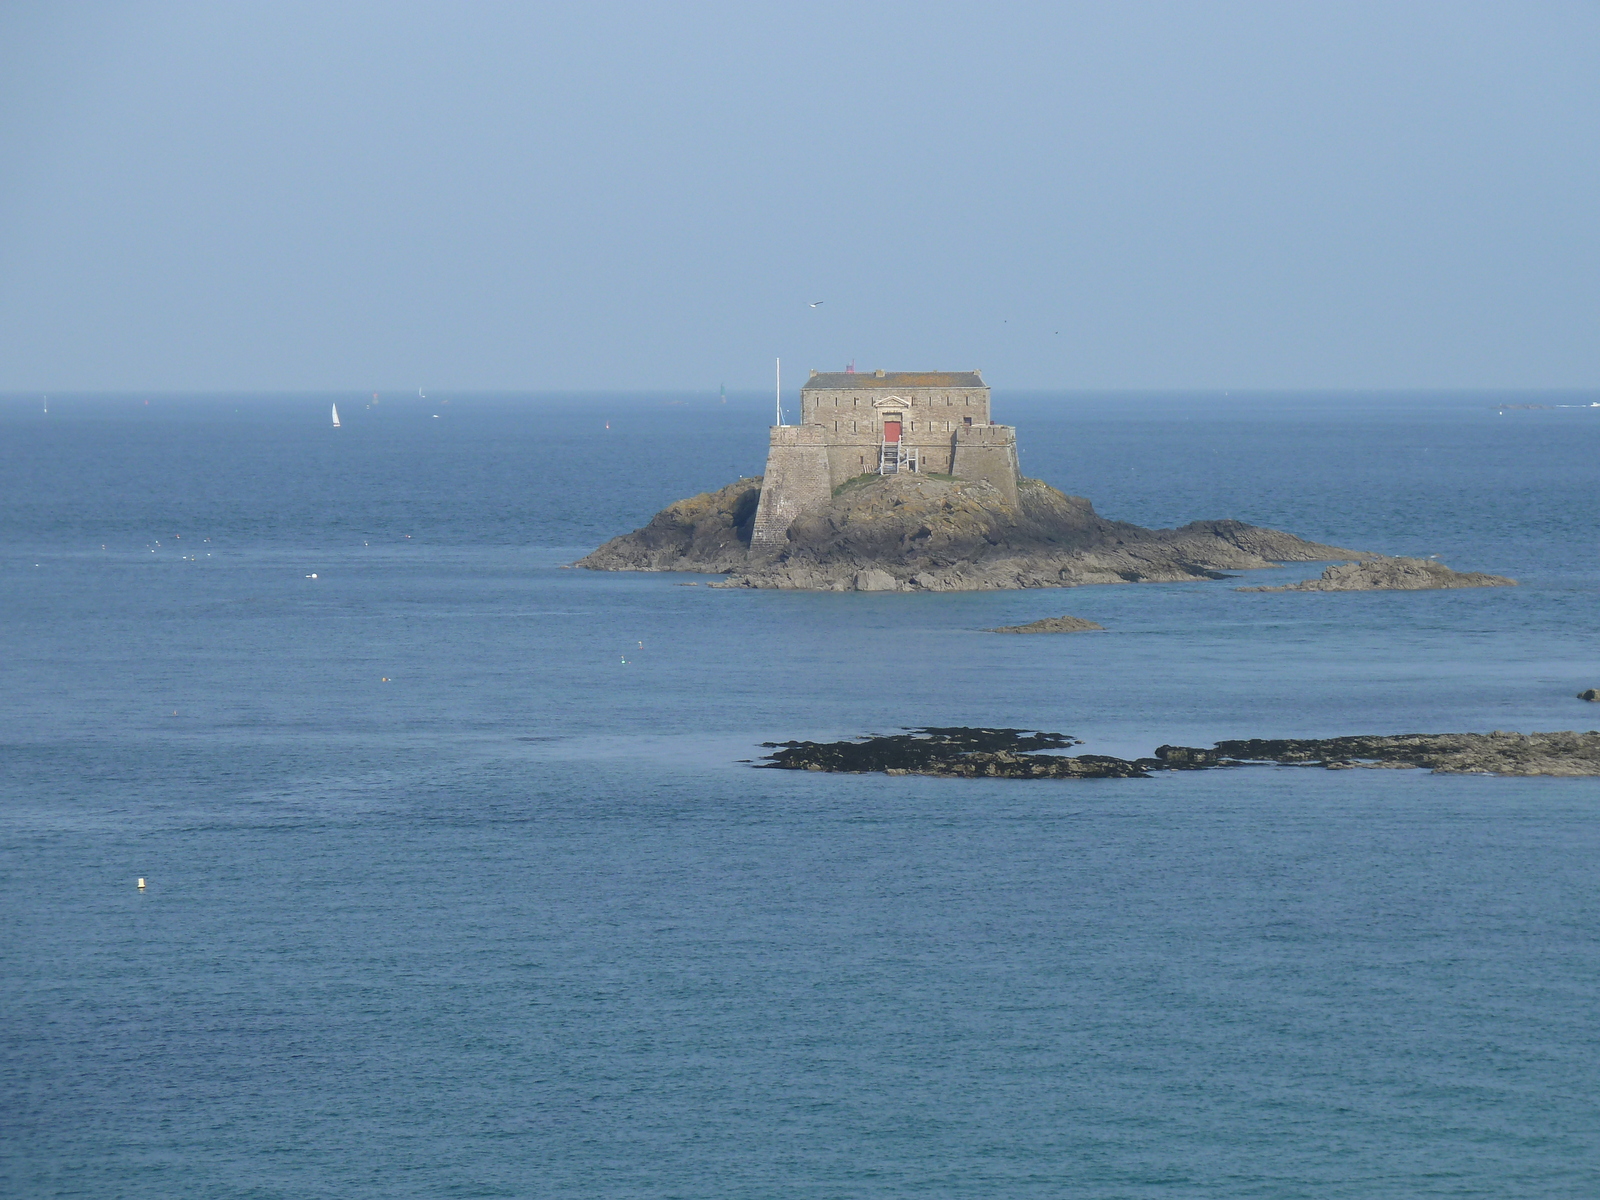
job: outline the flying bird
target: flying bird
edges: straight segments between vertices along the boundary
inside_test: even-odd
[[[809,307],[816,308],[823,304],[826,301],[821,300],[814,302],[810,303]]]

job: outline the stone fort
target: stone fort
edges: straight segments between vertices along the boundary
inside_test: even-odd
[[[1015,428],[990,422],[990,390],[978,372],[857,372],[821,373],[813,371],[802,389],[799,424],[772,426],[766,468],[752,534],[752,547],[784,545],[789,525],[802,510],[827,503],[838,486],[861,476],[918,472],[988,481],[1012,504],[1017,504],[1018,463]]]

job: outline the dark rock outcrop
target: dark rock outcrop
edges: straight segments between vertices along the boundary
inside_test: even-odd
[[[828,743],[797,741],[763,744],[773,752],[759,766],[780,769],[838,772],[1010,778],[1146,778],[1154,770],[1199,770],[1269,764],[1337,769],[1374,768],[1428,768],[1437,773],[1575,777],[1600,776],[1600,732],[1511,733],[1337,737],[1328,739],[1255,739],[1218,742],[1209,749],[1168,745],[1157,748],[1154,758],[1127,760],[1107,756],[1036,753],[1082,744],[1065,734],[1003,728],[931,727],[894,735]]]
[[[1517,580],[1490,574],[1457,572],[1441,563],[1427,559],[1403,557],[1369,557],[1357,562],[1332,565],[1325,569],[1320,578],[1289,585],[1248,587],[1234,589],[1243,592],[1310,592],[1436,589],[1517,586]]]
[[[744,478],[715,492],[701,494],[676,502],[659,512],[645,527],[610,541],[573,565],[600,570],[669,571],[720,573],[744,569],[748,564],[748,549],[763,478],[759,477]]]
[[[1562,732],[1523,734],[1498,731],[1488,734],[1361,736],[1324,739],[1241,740],[1217,742],[1212,749],[1160,746],[1155,755],[1168,769],[1196,769],[1263,763],[1322,766],[1332,769],[1360,767],[1427,767],[1439,773],[1526,776],[1600,776],[1600,732]]]
[[[1104,631],[1105,627],[1094,622],[1070,616],[1063,616],[1055,618],[1048,618],[1022,625],[992,628],[986,632],[1010,634],[1069,633],[1095,631]]]
[[[934,591],[1073,586],[1098,583],[1161,582],[1223,578],[1228,571],[1265,568],[1279,562],[1355,558],[1362,554],[1235,521],[1199,521],[1176,529],[1151,530],[1101,517],[1087,499],[1068,496],[1037,480],[1022,480],[1016,505],[990,484],[915,473],[854,481],[839,488],[829,504],[800,514],[789,527],[786,544],[771,550],[750,550],[750,531],[761,480],[751,479],[669,506],[641,530],[613,539],[574,565],[598,570],[674,570],[729,574],[729,579],[713,586],[825,590]]]
[[[1138,763],[1107,756],[1065,756],[1028,752],[1080,745],[1079,740],[1063,734],[1013,729],[953,728],[913,729],[904,734],[828,743],[797,741],[763,744],[774,752],[759,766],[778,769],[857,773],[909,774],[960,777],[1029,778],[1142,778],[1148,775],[1144,767],[1158,765],[1148,760]]]
[[[1576,695],[1578,699],[1593,702],[1600,702],[1600,689],[1590,688]]]

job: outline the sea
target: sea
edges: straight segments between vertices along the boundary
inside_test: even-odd
[[[976,781],[757,770],[764,743],[965,724],[1051,730],[1123,757],[1226,738],[1592,728],[1600,708],[1574,698],[1600,677],[1600,393],[1048,394],[996,392],[996,418],[1018,426],[1024,472],[1143,526],[1232,517],[1325,542],[1515,577],[1519,587],[1406,593],[1240,593],[1236,587],[1314,577],[1314,563],[1205,582],[955,594],[820,594],[710,588],[711,576],[585,572],[570,563],[675,500],[761,472],[771,403],[755,395],[50,395],[0,397],[0,1193],[8,1197],[228,1198],[1241,1198],[1592,1197],[1600,1194],[1600,779],[1449,777],[1421,771],[1265,767],[1120,780]],[[1067,614],[1100,622],[1104,634],[1004,638],[985,629]]]

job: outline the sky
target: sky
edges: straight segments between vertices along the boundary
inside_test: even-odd
[[[993,386],[1032,389],[1596,388],[1600,375],[1600,6],[1591,0],[990,3],[645,3],[41,2],[0,4],[0,391],[573,390],[770,389],[776,356],[796,386],[808,369],[982,369]]]

